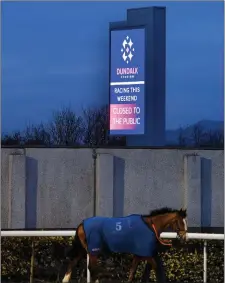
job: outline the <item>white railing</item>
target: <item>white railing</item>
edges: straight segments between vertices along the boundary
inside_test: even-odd
[[[76,232],[74,230],[72,231],[41,231],[17,231],[10,230],[6,231],[1,231],[1,237],[68,237],[75,236]],[[204,240],[204,247],[203,254],[204,252],[203,273],[203,282],[206,283],[207,281],[207,240],[224,240],[224,234],[216,234],[194,233],[188,233],[188,239],[193,239]],[[162,233],[160,236],[163,238],[172,239],[176,238],[178,234],[174,233]],[[88,268],[87,269],[87,282],[90,283],[90,274]],[[87,259],[87,265],[88,263],[88,257]]]

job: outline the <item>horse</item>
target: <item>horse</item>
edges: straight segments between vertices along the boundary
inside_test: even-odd
[[[156,274],[158,282],[160,282],[159,261],[156,256],[157,254],[157,245],[159,244],[171,246],[173,241],[160,238],[160,233],[165,231],[169,228],[173,231],[177,233],[177,237],[183,242],[187,240],[187,223],[186,219],[187,215],[186,209],[181,209],[179,210],[165,207],[151,211],[148,215],[133,214],[128,216],[116,218],[112,217],[97,217],[86,218],[83,222],[78,225],[74,239],[70,250],[67,255],[69,262],[67,270],[61,283],[67,283],[70,281],[73,269],[84,256],[89,255],[89,261],[88,268],[90,272],[91,278],[94,282],[103,277],[107,278],[109,275],[97,266],[97,262],[98,258],[101,253],[106,254],[116,253],[127,254],[132,254],[133,258],[128,278],[128,282],[132,282],[134,278],[138,265],[142,261],[146,261],[148,265],[152,267]]]

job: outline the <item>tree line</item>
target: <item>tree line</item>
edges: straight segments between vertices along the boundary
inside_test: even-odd
[[[24,131],[16,131],[10,134],[2,134],[2,145],[12,145],[47,146],[79,146],[83,145],[92,147],[97,146],[116,145],[125,147],[126,141],[124,137],[115,137],[109,136],[108,129],[109,131],[109,115],[107,106],[103,106],[99,108],[92,108],[84,109],[81,115],[77,115],[75,111],[73,111],[71,107],[64,107],[60,110],[54,111],[49,122],[32,125],[27,126]]]
[[[181,128],[179,129],[179,133],[178,142],[179,146],[184,147],[191,145],[198,148],[217,148],[224,149],[224,131],[222,130],[209,130],[205,131],[204,128],[200,125],[197,124],[193,126],[192,130],[189,135],[185,134],[185,129]]]
[[[58,111],[54,111],[49,122],[32,125],[27,126],[24,131],[16,131],[10,134],[2,134],[2,145],[19,146],[17,145],[42,146],[88,146],[92,147],[99,146],[126,146],[126,138],[124,137],[109,136],[109,115],[108,106],[103,106],[99,108],[94,108],[84,109],[81,115],[77,115],[70,107],[64,107]],[[181,147],[186,147],[191,145],[197,147],[201,147],[224,148],[224,136],[222,131],[209,131],[205,132],[198,124],[193,127],[192,133],[188,136],[185,135],[185,129],[180,128],[179,132],[178,143],[177,145]],[[167,146],[171,146],[168,143]]]

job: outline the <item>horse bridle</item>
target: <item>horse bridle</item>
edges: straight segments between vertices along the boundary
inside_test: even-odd
[[[154,232],[155,232],[157,239],[162,243],[160,244],[167,245],[171,246],[171,240],[162,239],[164,240],[162,240],[159,235],[158,235],[156,230],[155,227],[154,223],[153,223],[152,219],[150,219],[150,223]],[[177,237],[176,238],[180,240],[182,237],[182,235],[180,235],[181,230],[183,232],[179,227],[179,225],[177,223],[178,222],[176,219],[175,223],[176,222],[176,228],[175,232],[177,233]],[[184,232],[186,232],[185,229]]]
[[[182,235],[180,235],[180,231],[181,232],[187,233],[186,232],[185,230],[181,230],[178,226],[177,222],[176,220],[176,224],[177,230],[176,228],[177,237],[175,238],[180,239],[181,239]]]
[[[158,241],[163,245],[170,246],[172,246],[172,241],[167,239],[163,239],[163,241],[161,238],[158,234],[154,224],[151,218],[150,221],[150,222],[152,229],[154,232]]]
[[[180,231],[181,231],[178,227],[176,230],[177,236],[176,237],[177,239],[181,239]]]

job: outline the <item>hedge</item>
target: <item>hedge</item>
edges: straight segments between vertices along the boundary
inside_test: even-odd
[[[2,280],[7,281],[15,281],[20,282],[29,281],[30,271],[30,263],[32,250],[31,246],[33,240],[35,248],[34,277],[40,280],[51,281],[61,280],[66,268],[65,255],[65,249],[71,244],[72,238],[65,237],[55,237],[23,238],[13,237],[7,238],[3,237],[1,244],[1,254],[2,258],[1,273]],[[203,241],[190,241],[184,245],[178,245],[174,240],[174,247],[164,250],[159,251],[165,267],[168,282],[203,282]],[[207,257],[207,282],[224,282],[224,245],[223,241],[208,241],[207,250],[208,252]],[[126,282],[132,257],[129,255],[114,254],[110,259],[112,263],[107,266],[105,260],[100,257],[100,264],[104,265],[119,282]],[[85,282],[86,276],[86,260],[85,258],[73,272],[73,278],[81,282]],[[136,275],[136,281],[139,282],[143,272],[144,264],[139,265]],[[151,281],[155,281],[155,275],[151,271]]]

